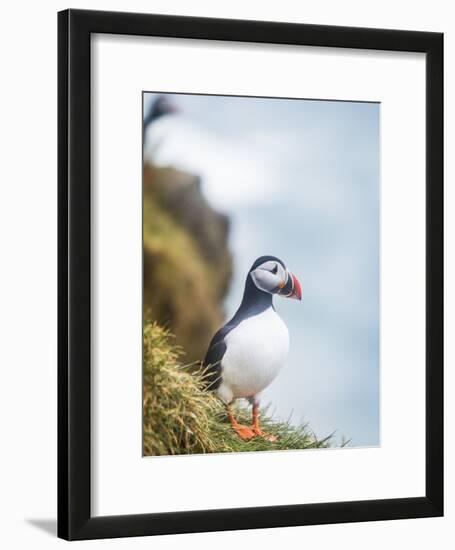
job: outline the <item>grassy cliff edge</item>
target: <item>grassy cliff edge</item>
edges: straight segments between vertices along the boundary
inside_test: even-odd
[[[260,438],[244,442],[235,434],[227,421],[223,404],[212,394],[204,390],[204,373],[193,365],[182,365],[183,350],[174,343],[172,334],[157,324],[147,322],[144,327],[143,402],[143,452],[144,456],[214,453],[318,448],[330,446],[330,437],[319,441],[306,425],[296,427],[284,422],[276,422],[263,410],[261,416],[261,424],[265,432],[278,436],[279,440],[273,443]],[[240,423],[249,424],[251,420],[251,412],[249,407],[236,404],[235,411]]]

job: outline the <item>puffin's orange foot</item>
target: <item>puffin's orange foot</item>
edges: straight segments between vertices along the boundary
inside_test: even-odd
[[[254,431],[250,428],[247,426],[238,424],[234,426],[232,426],[234,430],[243,440],[247,441],[255,437],[256,435]]]
[[[279,440],[278,436],[272,435],[273,434],[268,434],[259,429],[252,428],[255,435],[264,439],[271,442],[275,442]]]

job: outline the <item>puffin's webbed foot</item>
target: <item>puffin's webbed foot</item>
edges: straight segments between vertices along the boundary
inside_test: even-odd
[[[278,441],[278,436],[266,433],[261,430],[259,422],[259,407],[257,403],[253,403],[253,418],[252,430],[256,436],[261,437],[267,441],[274,442]]]
[[[252,430],[255,435],[264,439],[271,442],[275,442],[279,440],[279,437],[275,435],[269,434],[264,432],[259,428],[254,428],[253,426],[253,430]]]
[[[234,431],[239,435],[239,437],[246,441],[247,441],[255,437],[256,435],[253,429],[247,426],[239,424],[233,415],[230,405],[226,406],[228,418]]]
[[[256,433],[249,427],[244,425],[239,424],[233,425],[231,426],[234,430],[239,436],[241,438],[246,441],[247,441],[255,437],[256,437]]]

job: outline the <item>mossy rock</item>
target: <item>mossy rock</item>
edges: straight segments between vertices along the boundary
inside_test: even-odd
[[[203,359],[211,337],[222,324],[224,315],[222,305],[231,276],[232,261],[228,246],[228,225],[226,217],[214,211],[206,202],[201,192],[198,179],[191,175],[169,168],[159,168],[146,165],[144,173],[144,310],[150,318],[171,329],[180,345],[184,348],[189,362]]]

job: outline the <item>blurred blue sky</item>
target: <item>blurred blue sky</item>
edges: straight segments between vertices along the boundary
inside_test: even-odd
[[[230,215],[232,222],[230,242],[235,264],[234,278],[226,303],[226,316],[230,317],[239,305],[247,272],[256,257],[265,254],[277,255],[302,282],[303,302],[275,298],[275,307],[288,325],[292,348],[286,366],[264,395],[263,402],[270,403],[274,415],[298,423],[305,420],[320,438],[336,431],[337,442],[344,436],[355,446],[379,445],[379,103],[243,98],[170,94],[180,113],[162,119],[152,126],[146,154],[162,165],[171,164],[201,175],[203,188],[211,204]],[[145,109],[154,95],[144,94]]]

